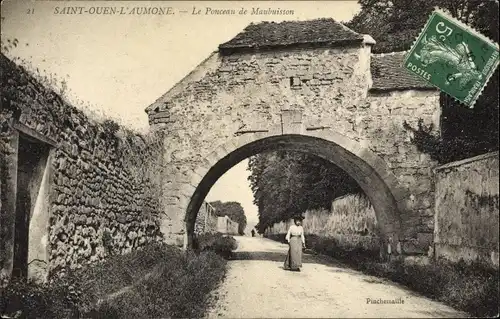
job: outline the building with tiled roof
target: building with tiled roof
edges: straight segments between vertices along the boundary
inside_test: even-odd
[[[403,67],[404,59],[406,52],[393,52],[395,53],[377,54],[372,54],[370,67],[373,83],[371,88],[373,91],[378,90],[382,91],[397,90],[410,90],[435,89],[435,87],[407,71]]]

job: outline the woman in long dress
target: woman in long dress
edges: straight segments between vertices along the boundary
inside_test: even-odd
[[[294,220],[294,225],[291,225],[289,229],[285,238],[289,244],[289,248],[287,256],[284,265],[284,270],[300,271],[300,267],[302,267],[302,248],[305,247],[305,241],[304,232],[303,228],[301,224],[301,218],[297,217]]]

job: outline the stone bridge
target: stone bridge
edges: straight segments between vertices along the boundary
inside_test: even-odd
[[[357,181],[371,201],[376,213],[381,238],[395,247],[391,251],[399,251],[400,247],[404,253],[425,253],[432,241],[434,192],[432,168],[436,166],[429,156],[418,151],[411,141],[411,133],[402,127],[405,121],[414,127],[420,118],[425,125],[433,124],[434,133],[439,134],[440,117],[439,92],[401,69],[404,52],[378,55],[370,53],[375,41],[369,36],[356,33],[332,19],[319,20],[252,24],[230,41],[220,45],[218,50],[212,54],[182,80],[146,109],[152,128],[165,131],[163,193],[167,196],[164,209],[168,217],[162,223],[161,229],[171,242],[183,243],[185,247],[191,245],[196,217],[205,197],[217,179],[233,166],[247,157],[263,152],[275,150],[291,150],[310,153],[329,160],[347,172]]]

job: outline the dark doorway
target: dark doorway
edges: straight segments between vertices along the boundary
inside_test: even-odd
[[[27,278],[28,270],[29,226],[35,203],[39,191],[49,152],[50,146],[40,141],[38,141],[24,134],[20,133],[19,137],[18,152],[17,189],[16,202],[16,213],[14,239],[14,244],[13,277],[20,277]]]

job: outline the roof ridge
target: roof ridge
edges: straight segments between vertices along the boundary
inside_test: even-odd
[[[408,51],[409,50],[405,50],[403,51],[395,51],[383,53],[371,53],[372,56],[382,57],[387,56],[401,55],[407,53]]]
[[[248,25],[240,32],[230,40],[219,45],[219,51],[229,49],[231,52],[236,49],[241,48],[257,49],[304,44],[331,44],[349,41],[353,43],[362,42],[365,36],[356,32],[346,26],[341,22],[331,17],[323,17],[314,19],[302,20],[286,20],[278,22],[274,21],[262,21],[258,23],[253,22]]]
[[[321,18],[317,18],[302,20],[293,20],[273,21],[261,21],[256,23],[252,22],[246,26],[244,30],[250,26],[257,26],[265,24],[274,24],[295,23],[304,23],[316,21],[332,21],[335,23],[340,25],[344,30],[349,31],[353,33],[361,35],[361,33],[359,33],[353,30],[348,27],[343,23],[342,22],[331,17],[319,17]]]
[[[343,23],[336,20],[332,18],[332,20],[333,20],[337,23],[341,25],[344,29],[353,33],[362,35],[362,34],[355,31],[348,27]]]

